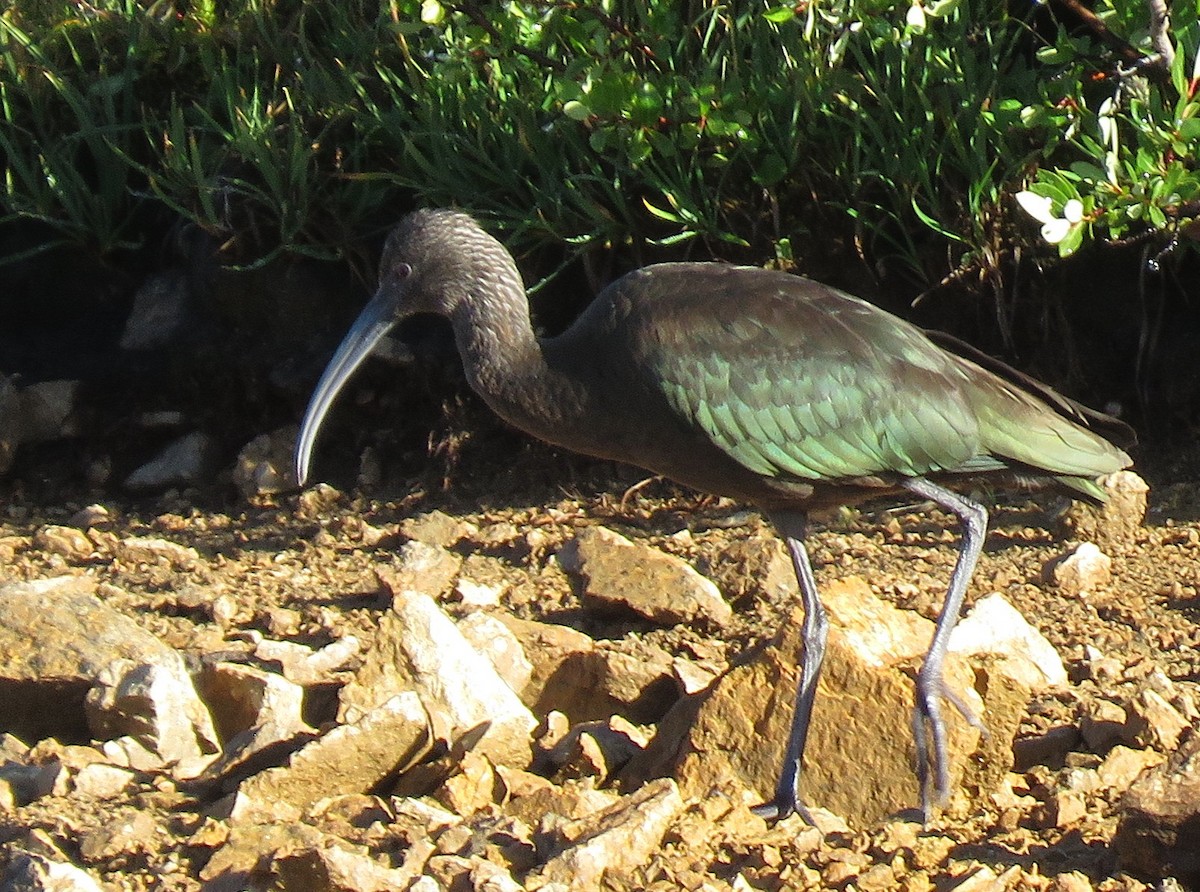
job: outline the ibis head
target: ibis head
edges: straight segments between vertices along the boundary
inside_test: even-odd
[[[435,313],[449,318],[469,383],[496,412],[514,426],[566,449],[636,465],[701,490],[751,501],[768,513],[788,545],[805,610],[804,653],[792,725],[777,789],[760,813],[775,816],[802,810],[799,776],[828,627],[804,545],[806,513],[815,506],[905,494],[936,503],[960,518],[964,537],[932,643],[918,676],[914,726],[924,806],[946,799],[949,784],[943,702],[962,703],[945,685],[942,671],[949,639],[985,538],[987,511],[953,489],[984,477],[1043,483],[1069,493],[1103,500],[1097,478],[1129,466],[1130,458],[1112,439],[1131,441],[1132,433],[1120,422],[1086,409],[1031,378],[944,336],[933,335],[852,296],[804,278],[775,271],[708,263],[661,264],[628,274],[607,287],[564,334],[540,341],[533,332],[520,275],[510,254],[465,213],[433,210],[408,215],[387,239],[376,292],[338,348],[312,394],[295,450],[297,478],[304,483],[319,426],[340,389],[392,326],[415,313]]]
[[[515,282],[523,301],[519,275],[511,256],[464,215],[452,212],[425,211],[409,215],[394,229],[385,243],[376,292],[351,327],[327,365],[311,397],[299,433],[295,453],[295,473],[301,486],[308,478],[312,452],[322,422],[341,389],[382,340],[400,321],[417,314],[436,314],[452,319],[466,308],[471,295],[487,288],[498,289]]]

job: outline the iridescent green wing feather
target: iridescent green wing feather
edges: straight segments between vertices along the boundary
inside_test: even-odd
[[[957,468],[979,454],[979,436],[974,416],[962,395],[963,373],[960,367],[927,341],[917,329],[854,298],[797,277],[729,267],[707,281],[705,294],[689,294],[674,281],[675,268],[667,265],[642,273],[644,293],[633,313],[641,317],[629,329],[639,332],[635,358],[646,379],[661,392],[675,413],[701,429],[720,448],[748,469],[767,476],[814,480],[862,477],[884,473],[916,475]]]

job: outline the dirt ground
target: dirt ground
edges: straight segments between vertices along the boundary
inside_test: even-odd
[[[505,590],[499,609],[524,618],[571,624],[595,637],[618,638],[635,630],[591,619],[552,556],[580,525],[600,523],[691,561],[720,584],[739,616],[718,640],[696,629],[636,630],[670,652],[705,652],[729,660],[773,633],[790,605],[773,601],[754,580],[736,579],[737,543],[762,523],[756,515],[719,500],[698,498],[657,481],[627,495],[638,474],[531,451],[499,470],[483,461],[456,466],[451,489],[443,489],[433,474],[390,482],[363,495],[342,494],[318,517],[299,516],[295,494],[254,506],[191,491],[148,500],[130,500],[7,482],[0,500],[0,583],[82,572],[101,580],[100,597],[185,654],[248,653],[253,632],[320,647],[351,632],[369,646],[384,602],[374,568],[403,540],[397,531],[403,519],[438,508],[479,529],[456,550],[488,558]],[[616,889],[739,889],[818,888],[1141,890],[1148,885],[1120,871],[1111,845],[1120,806],[1113,790],[1081,790],[1083,810],[1068,820],[1054,812],[1055,797],[1104,757],[1079,743],[1060,764],[1017,766],[1000,791],[959,804],[924,828],[903,822],[815,837],[795,817],[774,827],[733,817],[710,803],[692,803],[675,821],[651,861],[608,881]],[[1161,466],[1154,477],[1148,521],[1132,549],[1114,556],[1112,585],[1087,597],[1065,597],[1046,581],[1045,566],[1071,549],[1057,519],[1063,500],[997,497],[987,546],[970,590],[970,601],[998,590],[1050,639],[1069,670],[1071,686],[1035,697],[1018,737],[1032,737],[1055,725],[1077,725],[1099,699],[1121,703],[1155,670],[1200,697],[1200,489],[1181,467]],[[100,805],[69,794],[47,796],[0,816],[0,849],[42,833],[112,890],[193,890],[221,834],[205,811],[211,805],[171,782],[149,779],[135,790]],[[809,543],[819,582],[856,574],[887,600],[934,618],[955,556],[956,533],[946,516],[911,505],[837,513],[821,518]],[[46,525],[61,524],[94,501],[106,507],[110,518],[95,528],[105,537],[152,535],[197,549],[202,562],[190,570],[93,558],[75,561],[37,549],[33,536]],[[404,836],[386,826],[331,825],[329,816],[312,816],[311,824],[351,840],[389,865],[404,860]],[[88,844],[101,829],[136,811],[153,831],[127,846]],[[496,819],[485,810],[465,820],[485,835]],[[280,609],[296,620],[281,637]]]

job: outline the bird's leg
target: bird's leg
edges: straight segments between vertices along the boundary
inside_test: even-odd
[[[941,708],[943,698],[949,700],[971,724],[982,729],[982,725],[961,700],[946,688],[943,671],[950,635],[961,611],[968,584],[977,563],[985,538],[988,514],[983,506],[924,478],[916,477],[904,481],[904,487],[915,494],[934,502],[958,516],[963,523],[963,539],[930,648],[916,678],[916,706],[913,718],[918,777],[921,787],[923,818],[928,821],[933,805],[943,805],[949,796],[949,774],[947,754],[947,736]]]
[[[790,553],[804,608],[804,622],[802,630],[804,645],[801,676],[797,687],[794,712],[786,751],[773,799],[754,808],[755,813],[769,820],[781,819],[796,811],[809,823],[814,823],[799,795],[799,781],[814,699],[826,645],[828,622],[826,613],[819,599],[812,569],[804,543],[807,527],[806,515],[796,512],[781,512],[772,516],[772,521],[784,538]]]

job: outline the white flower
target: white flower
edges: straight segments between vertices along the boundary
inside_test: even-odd
[[[906,15],[906,24],[915,31],[922,32],[926,29],[927,22],[925,10],[919,1],[911,4]]]
[[[1055,216],[1052,209],[1053,202],[1049,197],[1026,191],[1016,193],[1016,200],[1025,212],[1042,224],[1041,231],[1042,238],[1049,244],[1056,245],[1063,241],[1074,227],[1081,223],[1083,218],[1083,204],[1077,199],[1070,199],[1064,204],[1062,217]]]

